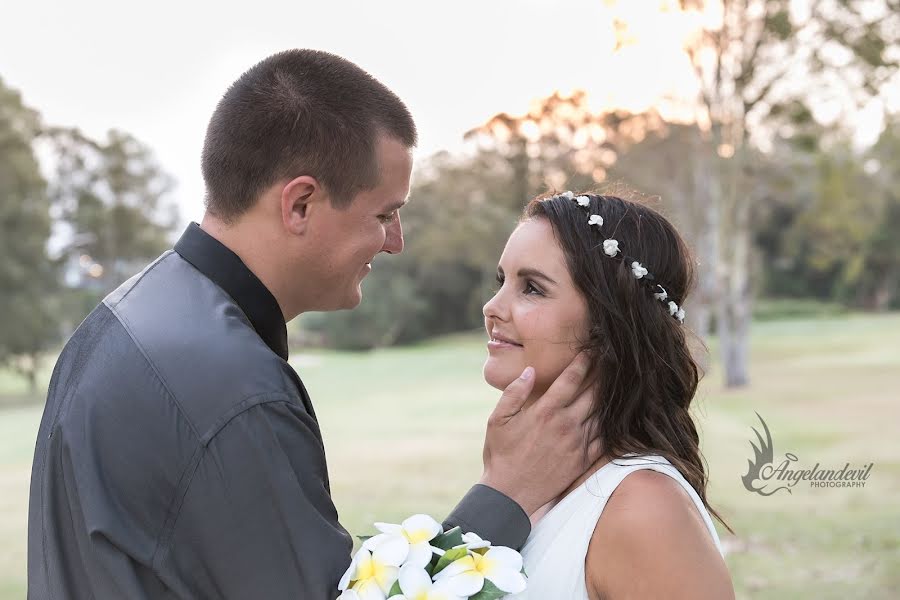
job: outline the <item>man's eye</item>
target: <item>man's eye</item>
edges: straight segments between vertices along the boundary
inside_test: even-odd
[[[381,215],[377,218],[383,223],[390,223],[394,221],[398,212],[395,211],[391,213],[386,215]]]

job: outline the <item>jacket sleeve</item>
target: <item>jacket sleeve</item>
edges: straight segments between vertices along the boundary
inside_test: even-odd
[[[529,517],[517,503],[502,493],[487,486],[479,484],[472,487],[466,495],[446,519],[443,525],[446,530],[455,526],[460,526],[463,532],[473,532],[495,545],[501,545],[516,549],[521,549],[530,533],[531,526]]]
[[[352,539],[340,524],[330,495],[324,451],[315,421],[299,404],[285,400],[259,403],[230,418],[207,442],[192,474],[185,476],[184,492],[169,531],[163,534],[155,562],[159,572],[178,597],[236,599],[244,598],[334,600],[339,594],[337,587],[340,577],[349,565]]]

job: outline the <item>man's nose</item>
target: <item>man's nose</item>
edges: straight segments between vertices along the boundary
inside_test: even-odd
[[[401,253],[404,247],[404,242],[401,222],[399,212],[395,217],[394,221],[387,227],[385,240],[382,251],[391,254],[397,254]]]

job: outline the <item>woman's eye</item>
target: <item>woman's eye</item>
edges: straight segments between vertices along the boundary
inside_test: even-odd
[[[525,291],[526,295],[543,295],[543,292],[532,283],[529,280],[526,284]]]
[[[502,286],[504,282],[504,278],[502,277],[498,274],[495,280],[496,284],[494,292],[495,291],[499,291],[499,290]]]

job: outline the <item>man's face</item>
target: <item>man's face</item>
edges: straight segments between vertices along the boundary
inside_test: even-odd
[[[340,210],[325,205],[315,225],[317,243],[321,244],[320,264],[316,265],[315,285],[320,287],[314,293],[317,299],[314,310],[334,310],[355,308],[361,300],[361,281],[371,270],[371,262],[378,253],[385,252],[392,254],[401,253],[404,244],[399,212],[409,194],[412,160],[410,149],[389,136],[381,136],[376,144],[376,155],[380,173],[378,185],[374,189],[357,194],[348,208]]]

